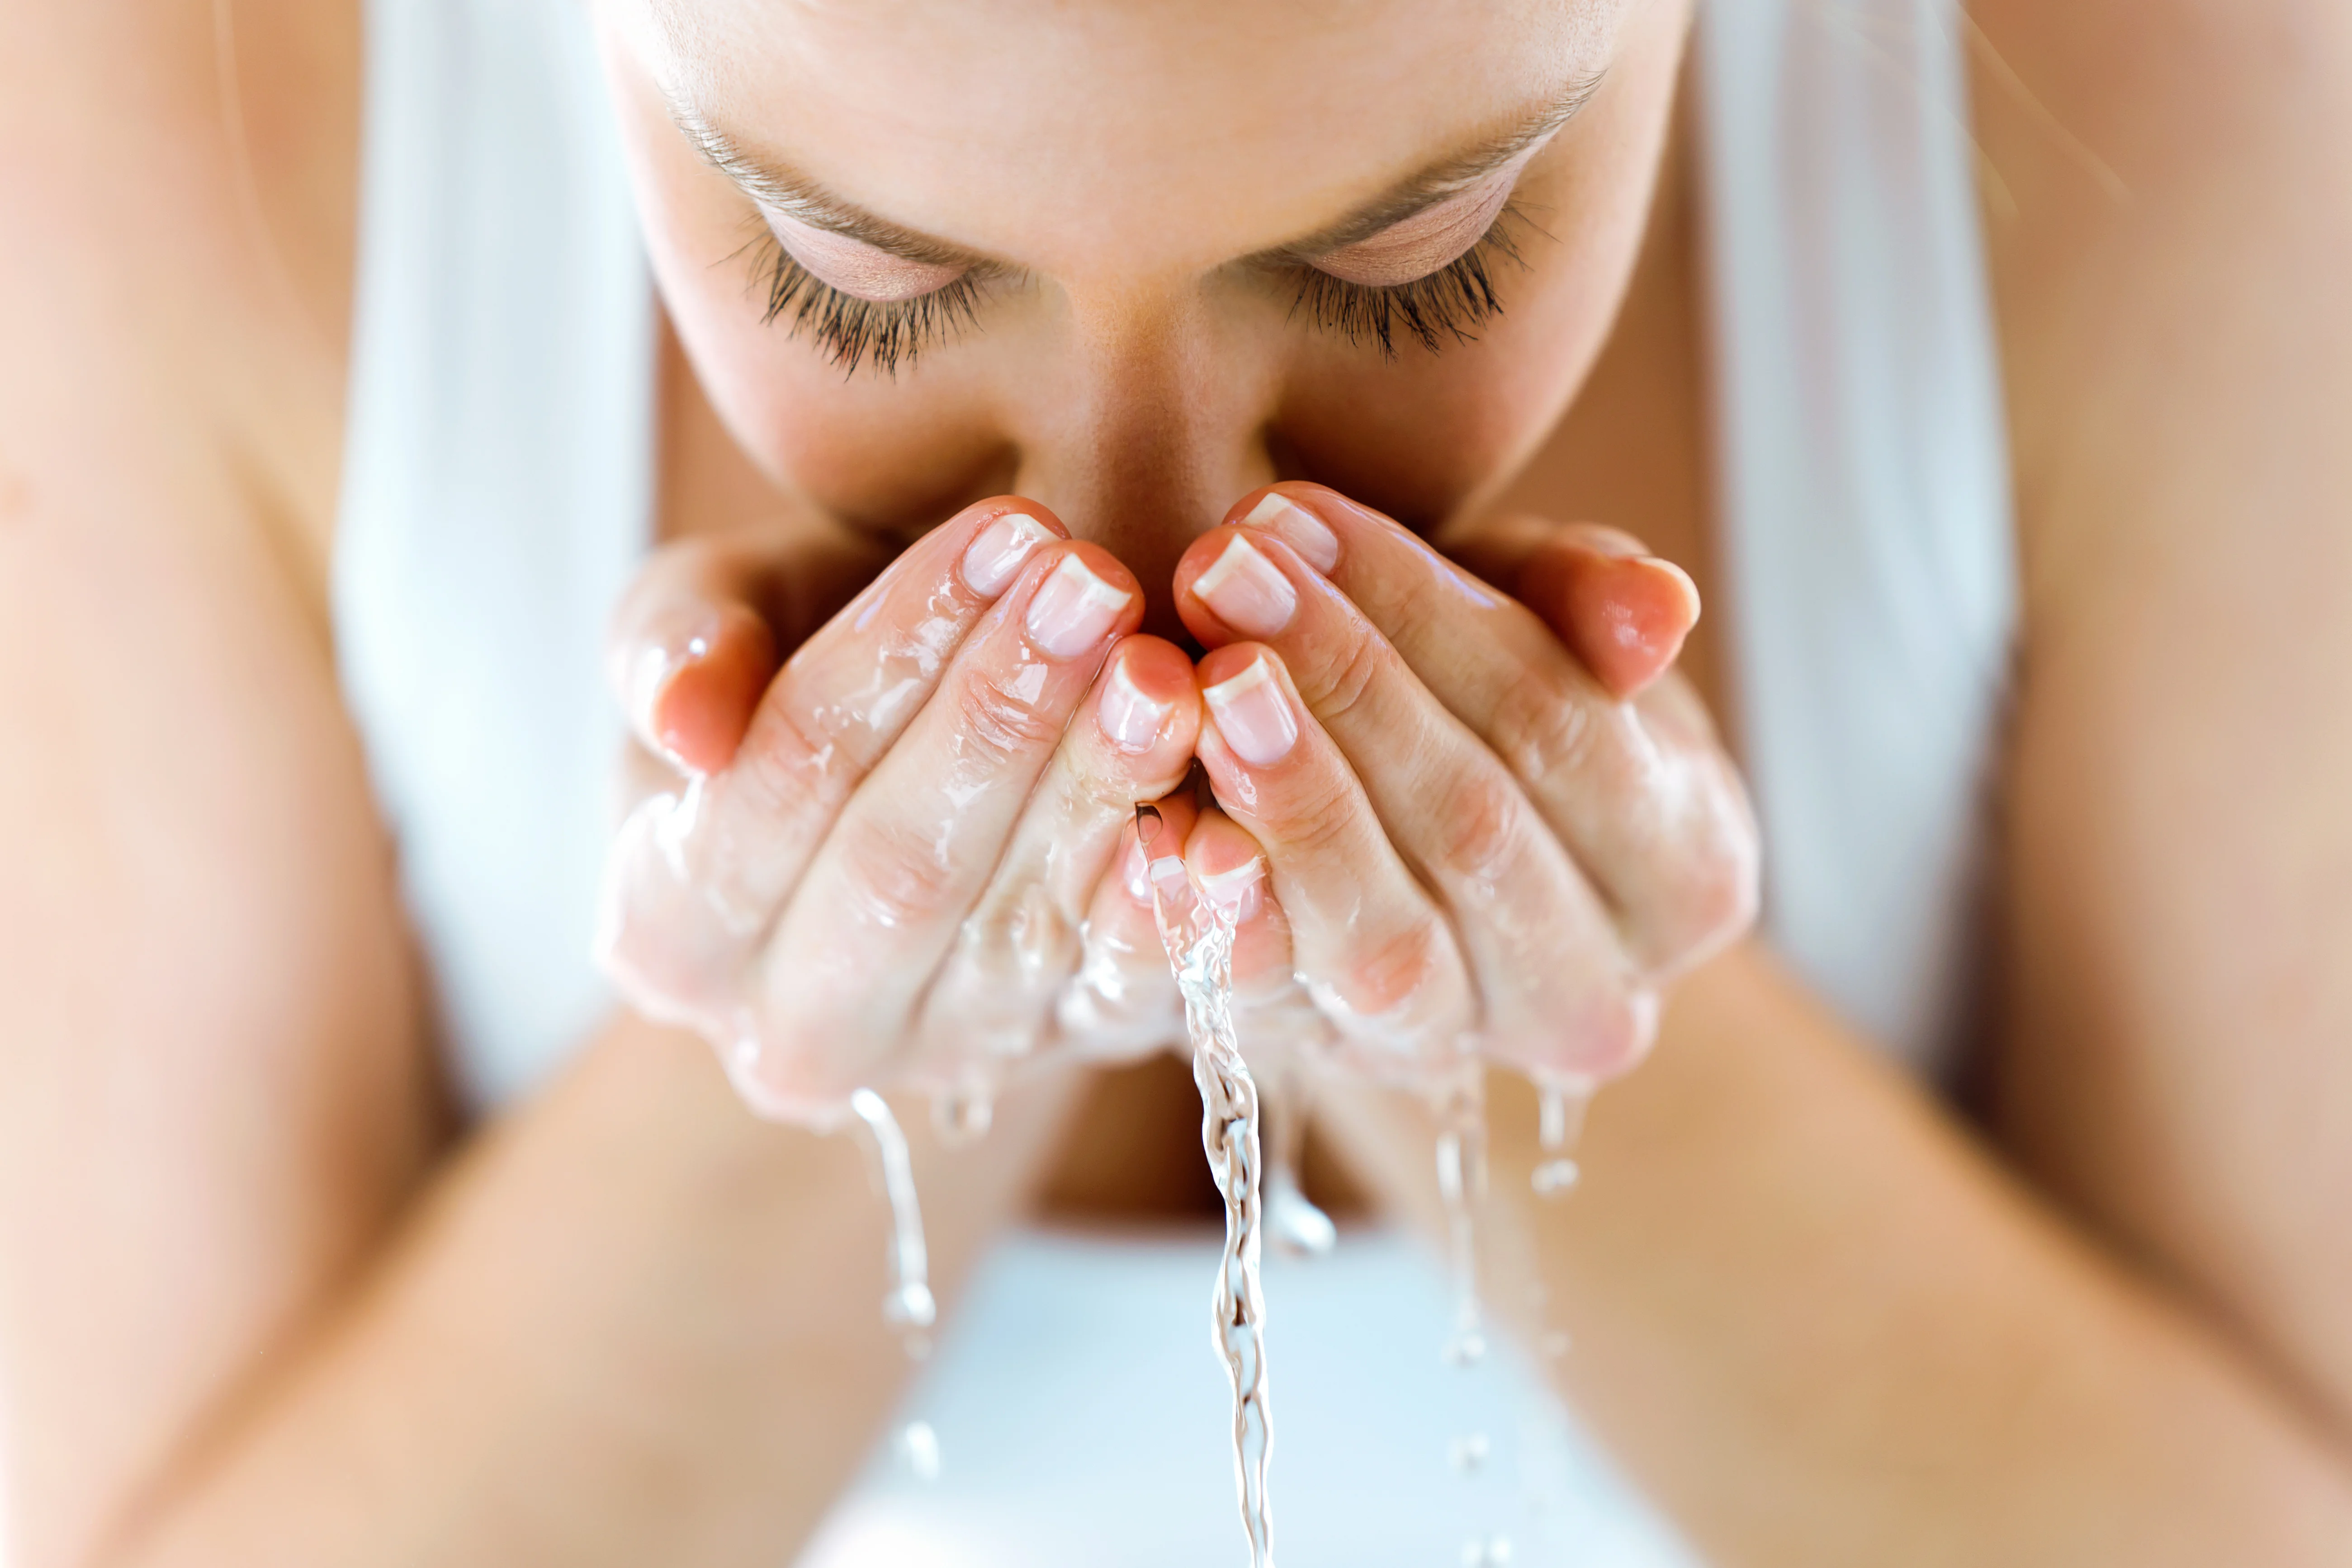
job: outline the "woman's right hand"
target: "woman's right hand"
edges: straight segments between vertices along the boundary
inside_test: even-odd
[[[776,668],[777,629],[749,605],[776,603],[793,562],[785,541],[687,540],[656,553],[615,617],[612,667],[638,741],[667,766],[623,825],[607,865],[599,956],[625,998],[647,1016],[694,1029],[716,1044],[737,1088],[758,1113],[779,1119],[832,1121],[859,1086],[984,1091],[1015,1064],[1049,1052],[1109,1055],[1150,1050],[1171,1038],[1181,1013],[1126,839],[1136,803],[1167,797],[1186,776],[1201,720],[1191,660],[1167,641],[1135,634],[1143,601],[1132,574],[1032,501],[1002,497],[970,507],[913,545]]]

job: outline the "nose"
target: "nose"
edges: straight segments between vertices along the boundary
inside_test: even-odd
[[[1015,491],[1046,503],[1076,536],[1104,545],[1133,570],[1147,594],[1146,630],[1183,643],[1187,637],[1174,612],[1171,579],[1187,544],[1217,524],[1235,498],[1277,477],[1266,439],[1279,382],[1273,368],[1242,341],[1223,341],[1210,313],[1114,299],[1077,313],[1073,324],[1078,351],[1059,356],[1051,382],[1026,389],[1022,399]]]

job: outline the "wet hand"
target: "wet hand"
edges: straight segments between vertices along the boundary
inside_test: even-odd
[[[617,615],[611,666],[636,737],[659,767],[618,836],[608,862],[599,956],[626,999],[651,1017],[692,1028],[716,1043],[737,1087],[757,1111],[781,1119],[833,1120],[855,1088],[904,1085],[951,1092],[984,1087],[1016,1064],[1058,1051],[1108,1054],[1159,1046],[1181,1014],[1164,960],[1118,857],[1136,802],[1170,792],[1189,768],[1201,717],[1190,659],[1170,643],[1133,634],[1143,612],[1138,583],[1106,550],[1077,541],[1037,504],[1009,497],[974,506],[919,540],[777,664],[790,634],[789,595],[808,592],[810,563],[781,540],[683,541],[656,554]]]
[[[1616,533],[1518,523],[1487,534],[1475,558],[1507,596],[1389,519],[1320,486],[1290,482],[1246,499],[1188,550],[1175,575],[1179,612],[1209,652],[1197,671],[1208,710],[1197,747],[1220,804],[1192,830],[1183,851],[1197,881],[1241,902],[1234,973],[1244,1041],[1316,1030],[1349,1063],[1388,1077],[1421,1077],[1470,1051],[1544,1076],[1593,1083],[1631,1068],[1651,1042],[1659,986],[1743,931],[1756,909],[1757,832],[1742,787],[1694,693],[1669,668],[1698,611],[1688,579]]]

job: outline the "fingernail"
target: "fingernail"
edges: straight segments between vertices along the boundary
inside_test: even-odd
[[[1053,541],[1057,537],[1038,519],[1018,512],[1000,516],[971,541],[961,559],[961,570],[971,591],[984,597],[994,597],[1012,580],[1022,564],[1040,544]]]
[[[1229,626],[1247,636],[1266,637],[1282,632],[1295,614],[1297,602],[1296,590],[1275,564],[1237,531],[1213,563],[1194,580],[1192,591]]]
[[[1242,865],[1220,873],[1202,874],[1197,878],[1203,896],[1212,903],[1234,910],[1242,919],[1255,913],[1256,904],[1255,894],[1265,872],[1263,857],[1254,856]]]
[[[1075,553],[1066,556],[1037,590],[1030,604],[1025,623],[1030,639],[1050,657],[1071,659],[1093,647],[1109,631],[1129,601],[1131,594],[1103,580]]]
[[[1121,659],[1112,671],[1098,705],[1098,721],[1105,735],[1122,749],[1138,752],[1150,748],[1173,706],[1152,698],[1143,692],[1130,677],[1127,660]]]
[[[1139,841],[1129,836],[1126,841],[1122,863],[1122,879],[1129,894],[1137,904],[1149,907],[1152,901],[1150,875],[1150,853]]]
[[[1337,537],[1319,518],[1276,492],[1268,492],[1242,520],[1244,526],[1265,529],[1281,538],[1322,573],[1329,574],[1338,563],[1339,552]]]
[[[677,759],[659,712],[663,696],[682,671],[708,657],[718,638],[717,616],[698,616],[690,626],[681,626],[656,638],[638,652],[630,676],[630,716],[641,737],[676,763]]]
[[[1170,901],[1180,911],[1186,907],[1192,892],[1184,862],[1180,855],[1169,854],[1150,860],[1144,871],[1148,881],[1143,902],[1153,904],[1161,900]]]
[[[1262,768],[1282,760],[1297,741],[1298,731],[1286,702],[1263,657],[1254,660],[1241,674],[1205,690],[1203,695],[1220,731],[1232,749],[1245,761]]]
[[[1643,567],[1668,585],[1680,600],[1684,614],[1689,623],[1695,625],[1700,618],[1702,611],[1700,597],[1695,582],[1684,569],[1673,561],[1655,556],[1639,557]]]

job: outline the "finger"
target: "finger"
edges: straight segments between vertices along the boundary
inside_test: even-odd
[[[1388,841],[1448,911],[1486,1004],[1486,1047],[1496,1055],[1559,1070],[1573,1061],[1597,1077],[1622,1070],[1642,1047],[1624,1004],[1641,980],[1612,915],[1518,783],[1486,743],[1440,704],[1363,613],[1284,541],[1254,529],[1218,528],[1196,541],[1176,569],[1177,603],[1188,620],[1255,635],[1277,653],[1308,713],[1347,759]]]
[[[616,835],[602,888],[596,951],[621,995],[648,1016],[726,1040],[746,1033],[740,987],[750,956],[858,776],[929,690],[932,677],[1003,585],[1004,563],[1060,535],[1058,522],[1031,504],[1002,498],[970,508],[912,547],[800,648],[767,687],[747,737],[724,770],[641,800]],[[664,553],[618,617],[614,664],[640,733],[661,727],[653,718],[662,690],[678,677],[661,650],[690,648],[700,611],[714,603],[753,607],[787,626],[813,613],[823,588],[780,570],[781,554],[746,536]],[[729,638],[704,636],[714,649]]]
[[[1182,846],[1189,881],[1203,896],[1229,904],[1237,922],[1231,973],[1236,1036],[1244,1052],[1257,1061],[1283,1051],[1319,1048],[1330,1044],[1334,1030],[1298,980],[1289,923],[1280,902],[1269,895],[1266,861],[1256,841],[1221,810],[1205,810]]]
[[[1056,998],[1056,1023],[1061,1038],[1091,1059],[1121,1060],[1165,1048],[1183,1036],[1182,1014],[1173,977],[1155,925],[1149,867],[1153,857],[1132,815],[1118,835],[1117,855],[1109,873],[1097,883],[1080,932],[1083,957]],[[1199,814],[1191,789],[1182,787],[1151,802],[1155,817],[1149,832],[1150,844],[1162,852],[1184,843]]]
[[[1622,702],[1647,688],[1674,664],[1702,612],[1697,588],[1682,567],[1649,552],[1640,540],[1622,530],[1591,524],[1559,524],[1522,515],[1490,521],[1447,542],[1447,554],[1485,580],[1501,586],[1545,622],[1612,695]]]
[[[1678,565],[1643,552],[1638,543],[1612,530],[1579,527],[1566,529],[1536,546],[1508,581],[1511,591],[1559,633],[1612,697],[1623,702],[1649,687],[1675,664],[1701,612],[1696,585]]]
[[[1200,702],[1190,659],[1174,645],[1156,637],[1133,636],[1116,647],[1015,825],[985,890],[957,928],[954,947],[922,1005],[923,1057],[935,1062],[976,1056],[1007,1061],[1030,1054],[1046,1039],[1055,1020],[1055,1004],[1082,956],[1081,929],[1097,885],[1112,867],[1123,835],[1133,836],[1137,804],[1157,800],[1177,788],[1190,768],[1200,722]]]
[[[1443,557],[1398,524],[1321,486],[1287,482],[1235,507],[1236,519],[1252,531],[1306,545],[1299,558],[1329,559],[1328,579],[1404,659],[1433,695],[1501,758],[1619,916],[1627,943],[1650,968],[1668,971],[1717,945],[1752,918],[1756,892],[1755,828],[1744,790],[1697,703],[1673,677],[1660,681],[1632,702],[1617,702],[1538,615]],[[1192,629],[1206,642],[1217,630],[1207,622]]]
[[[780,647],[793,647],[886,562],[875,542],[838,528],[762,527],[676,541],[654,551],[616,608],[607,643],[607,667],[613,686],[637,739],[683,772],[709,774],[729,763],[776,667]]]
[[[844,1045],[899,1041],[909,1030],[916,1002],[946,956],[1115,642],[1135,630],[1143,602],[1134,578],[1108,552],[1089,543],[1059,543],[1040,550],[948,665],[935,693],[842,810],[786,906],[761,962],[765,1016],[779,1021],[752,1077],[771,1092],[792,1096],[847,1092],[881,1064],[844,1056]]]
[[[969,634],[1037,550],[1067,536],[1056,518],[1033,502],[1003,497],[971,507],[916,543],[797,650],[767,688],[730,768],[711,779],[700,816],[680,853],[713,903],[740,925],[763,925],[804,870],[835,812],[931,695],[942,673]]]
[[[1237,643],[1218,649],[1202,662],[1199,674],[1207,715],[1198,749],[1223,809],[1265,851],[1270,888],[1287,916],[1298,971],[1348,1051],[1373,1071],[1391,1071],[1451,1051],[1477,1021],[1474,998],[1453,931],[1435,904],[1402,862],[1340,750],[1303,706],[1279,657],[1259,643]]]

